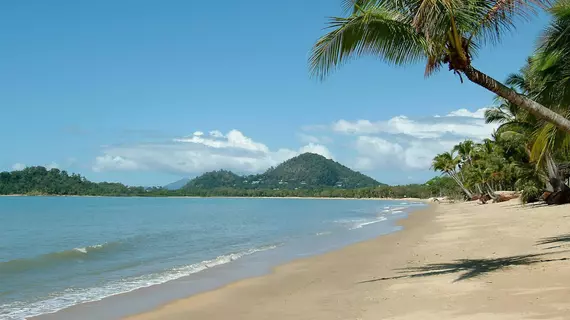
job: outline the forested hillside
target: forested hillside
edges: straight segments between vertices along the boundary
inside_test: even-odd
[[[184,189],[204,189],[233,188],[249,190],[257,190],[261,189],[276,190],[309,189],[331,188],[346,189],[353,189],[380,186],[379,182],[365,175],[350,169],[334,161],[313,153],[305,153],[284,162],[274,168],[268,169],[265,173],[257,175],[243,176],[224,170],[209,172],[191,180]]]
[[[3,172],[0,173],[0,194],[17,194],[40,195],[104,195],[102,196],[117,195],[126,196],[144,194],[146,189],[142,187],[128,187],[119,183],[95,183],[90,181],[78,174],[69,174],[65,171],[54,169],[49,170],[40,166],[35,167],[28,167],[21,171]]]

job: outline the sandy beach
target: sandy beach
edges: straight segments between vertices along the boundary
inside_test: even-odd
[[[405,227],[404,231],[384,236],[323,255],[300,260],[278,267],[269,275],[240,281],[215,290],[173,302],[153,311],[127,318],[131,320],[169,319],[362,319],[570,319],[570,206],[549,207],[523,206],[514,200],[506,203],[482,205],[472,203],[431,205],[430,209],[416,212],[401,223]]]

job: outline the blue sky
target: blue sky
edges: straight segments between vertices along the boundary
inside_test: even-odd
[[[493,128],[482,124],[479,110],[492,104],[493,95],[471,83],[461,84],[456,76],[445,70],[426,80],[421,64],[402,68],[387,65],[372,57],[351,62],[323,82],[309,78],[307,64],[308,53],[313,43],[323,32],[325,17],[342,14],[340,0],[240,1],[158,1],[41,1],[9,1],[0,5],[0,102],[2,118],[0,129],[0,171],[32,165],[45,165],[80,173],[95,181],[118,181],[133,185],[162,185],[187,176],[191,177],[208,170],[223,168],[245,173],[261,171],[301,152],[318,152],[387,183],[423,182],[435,174],[429,171],[429,158],[465,137],[477,139],[486,136]],[[474,66],[498,79],[503,79],[523,65],[547,19],[543,16],[522,25],[498,46],[485,48],[474,61]]]

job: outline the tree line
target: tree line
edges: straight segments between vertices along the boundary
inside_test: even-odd
[[[153,187],[149,188],[129,186],[120,183],[92,182],[78,174],[70,174],[64,170],[54,169],[49,170],[40,166],[26,168],[20,171],[0,172],[0,195],[44,195],[67,196],[129,196],[152,197],[194,196],[205,197],[321,197],[344,198],[402,198],[406,197],[413,198],[426,198],[432,196],[438,196],[449,189],[450,182],[445,178],[436,178],[425,184],[415,184],[399,186],[392,186],[382,185],[375,187],[348,189],[309,186],[304,189],[248,189],[229,187],[211,188],[185,188],[177,190],[170,190],[160,187]]]
[[[334,69],[353,58],[364,55],[372,55],[397,65],[426,60],[425,75],[429,76],[445,66],[462,81],[466,79],[496,94],[497,107],[487,110],[485,116],[486,122],[499,124],[498,130],[489,138],[481,142],[467,141],[460,143],[448,152],[437,155],[433,160],[433,169],[441,172],[460,189],[463,196],[470,199],[484,197],[497,198],[496,190],[520,190],[524,202],[533,202],[542,197],[550,204],[570,202],[570,190],[565,181],[568,177],[568,153],[570,146],[570,25],[570,0],[549,1],[545,0],[527,1],[455,0],[417,1],[413,0],[345,0],[348,17],[333,17],[329,22],[330,31],[318,40],[313,47],[310,63],[311,73],[323,79]],[[535,49],[519,72],[509,76],[503,83],[476,69],[472,64],[478,49],[485,45],[499,43],[506,32],[514,30],[518,22],[535,15],[537,9],[546,9],[552,19],[538,40]]]

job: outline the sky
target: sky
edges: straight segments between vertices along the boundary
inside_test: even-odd
[[[423,64],[400,67],[391,66],[373,57],[365,57],[348,63],[324,81],[309,77],[307,62],[311,46],[324,32],[326,17],[342,15],[341,0],[238,1],[228,0],[215,1],[83,0],[4,1],[0,5],[0,150],[0,169],[9,171],[37,165],[79,173],[94,181],[116,181],[131,185],[155,186],[218,169],[227,169],[243,174],[260,172],[302,152],[318,153],[389,184],[422,183],[437,174],[429,170],[432,157],[466,138],[478,140],[488,137],[494,128],[482,120],[483,109],[493,106],[493,94],[467,81],[462,84],[456,76],[444,69],[428,79],[423,78]],[[474,66],[501,81],[524,64],[548,18],[542,14],[529,22],[522,23],[498,45],[484,47],[473,62]]]

